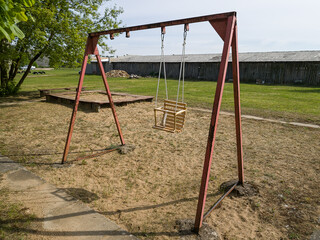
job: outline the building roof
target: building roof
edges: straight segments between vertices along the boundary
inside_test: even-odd
[[[283,52],[257,52],[239,53],[239,61],[242,62],[320,62],[320,51],[285,51]],[[160,55],[149,55],[145,56],[139,55],[129,55],[115,58],[111,58],[111,62],[160,62]],[[221,62],[221,54],[190,54],[186,56],[186,62]],[[165,55],[165,62],[181,62],[181,55]],[[229,60],[231,62],[231,54]]]
[[[108,57],[99,57],[101,58],[101,62],[109,62],[110,60],[110,58]],[[91,56],[91,62],[97,62],[97,60],[95,56]]]

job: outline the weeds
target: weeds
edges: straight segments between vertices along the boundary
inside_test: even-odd
[[[0,239],[7,240],[12,240],[25,239],[28,235],[21,229],[28,229],[31,223],[35,218],[35,216],[26,212],[27,209],[22,206],[22,205],[14,203],[8,203],[9,191],[2,188],[0,191]]]

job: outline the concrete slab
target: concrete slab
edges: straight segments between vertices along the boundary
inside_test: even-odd
[[[36,214],[35,225],[32,229],[24,230],[39,237],[47,239],[90,239],[131,240],[138,239],[121,228],[116,224],[102,215],[96,212],[81,202],[66,193],[63,189],[59,189],[47,183],[42,179],[21,166],[7,158],[0,155],[0,173],[2,173],[2,180],[0,183],[0,187],[7,187],[11,192],[12,199],[21,203],[26,207],[30,209],[30,212]]]
[[[11,171],[20,169],[21,167],[20,165],[14,162],[10,159],[4,156],[0,155],[0,173],[5,173]]]
[[[8,172],[6,175],[6,177],[9,181],[8,188],[15,191],[19,191],[38,186],[42,184],[44,184],[44,180],[30,172],[25,169],[19,169],[12,172]]]
[[[284,124],[297,126],[301,127],[314,128],[319,129],[320,127],[320,125],[304,123],[294,122],[280,121],[282,120],[268,119],[266,118],[249,115],[246,115],[242,114],[241,117],[243,119],[250,119],[260,121],[265,121],[269,122],[278,123]],[[197,108],[189,108],[189,110],[192,110],[204,112],[211,113],[212,111],[207,109]],[[221,115],[234,116],[234,113],[222,111],[220,111],[220,113]]]

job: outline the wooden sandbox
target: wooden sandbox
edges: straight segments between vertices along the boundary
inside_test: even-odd
[[[92,91],[82,91],[80,96],[79,107],[87,110],[91,110],[95,112],[99,112],[100,108],[111,107],[106,92],[101,90],[94,90]],[[136,95],[125,93],[111,92],[112,98],[115,106],[121,106],[131,103],[146,101],[150,102],[153,100],[153,96]],[[70,105],[74,105],[75,98],[76,92],[62,92],[58,93],[51,93],[46,95],[46,101],[48,102],[65,104]]]

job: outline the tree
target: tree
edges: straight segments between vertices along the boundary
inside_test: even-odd
[[[35,3],[33,7],[27,9],[27,13],[34,18],[18,24],[19,28],[25,33],[24,39],[16,39],[12,42],[2,42],[0,49],[1,55],[0,59],[1,75],[1,82],[0,95],[2,90],[2,94],[9,94],[17,92],[29,73],[32,65],[39,57],[44,56],[49,57],[51,67],[59,67],[63,66],[70,67],[79,66],[82,59],[88,32],[99,31],[118,27],[122,23],[117,17],[124,11],[116,6],[106,7],[103,13],[99,13],[99,7],[110,0],[42,0]],[[20,63],[27,60],[28,62],[28,68],[16,84],[14,82]],[[105,37],[100,39],[99,44],[104,50],[111,52],[113,51],[103,42]]]
[[[33,0],[0,0],[0,40],[7,39],[8,41],[12,41],[15,37],[23,38],[24,34],[16,24],[21,21],[27,21],[28,17],[25,12],[26,12],[26,8],[30,7],[36,2]]]
[[[21,40],[25,36],[17,25],[21,21],[26,21],[31,17],[26,15],[26,8],[30,7],[34,4],[34,0],[0,0],[0,59],[1,67],[0,72],[1,76],[0,95],[1,96],[3,92],[8,92],[4,89],[10,89],[12,85],[6,76],[7,74],[7,70],[9,67],[11,62],[9,58],[12,51],[8,44],[10,42],[16,37],[19,37]]]

